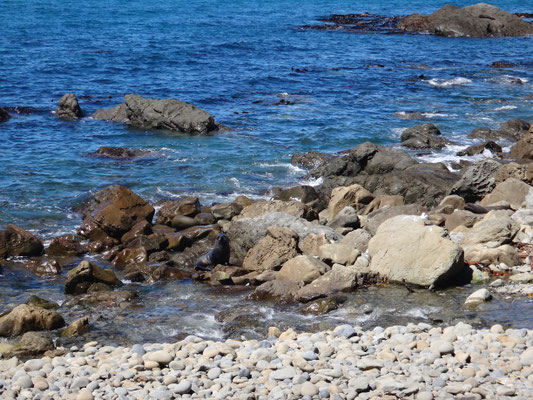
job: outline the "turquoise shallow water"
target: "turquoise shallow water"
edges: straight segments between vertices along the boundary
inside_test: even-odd
[[[423,122],[433,122],[459,146],[424,159],[450,161],[459,147],[470,143],[465,134],[479,126],[496,127],[503,121],[517,117],[531,120],[533,100],[526,98],[533,89],[533,38],[451,39],[419,35],[369,35],[297,29],[332,13],[370,12],[385,15],[400,15],[416,12],[430,13],[445,4],[440,1],[247,1],[135,1],[81,2],[52,0],[37,2],[3,0],[0,16],[0,107],[30,107],[31,114],[12,112],[12,119],[0,125],[0,225],[12,222],[45,237],[74,231],[81,221],[72,208],[101,188],[110,184],[123,184],[151,201],[188,194],[199,195],[204,205],[243,194],[260,197],[272,186],[288,185],[301,181],[306,172],[290,165],[290,155],[310,150],[337,151],[369,141],[398,147],[401,129]],[[195,137],[131,129],[124,126],[85,118],[78,122],[59,121],[52,113],[63,93],[74,92],[88,116],[98,108],[121,104],[124,94],[133,93],[156,98],[178,98],[204,108],[233,130],[210,137]],[[159,339],[178,334],[175,326],[183,323],[183,330],[194,331],[198,310],[207,310],[205,287],[187,283],[176,283],[168,286],[142,289],[147,310],[124,317],[124,325],[153,317],[159,322],[139,333],[141,338]],[[20,272],[10,272],[1,277],[2,303],[23,301],[27,293],[43,293],[61,301],[61,279],[43,282]],[[88,156],[100,146],[119,146],[154,150],[150,156],[131,161],[116,161]],[[240,294],[212,307],[198,332],[214,336],[221,333],[213,314],[241,303],[254,308]],[[507,305],[496,303],[486,313],[487,319],[494,318],[500,308],[500,320],[522,326],[530,324],[519,304],[510,312]],[[492,2],[511,12],[531,12],[521,0]],[[309,328],[317,323],[288,314],[284,320]],[[488,66],[497,59],[517,63],[514,68],[498,70]],[[402,112],[424,112],[424,121],[402,120]],[[456,306],[465,295],[459,291],[446,307]],[[265,306],[262,316],[285,315]],[[386,306],[390,315],[411,313]],[[276,105],[282,99],[288,99],[294,105]],[[437,311],[430,307],[420,318]],[[172,304],[162,306],[159,297]],[[510,83],[520,77],[522,85]],[[117,319],[117,332],[124,330]],[[62,310],[82,314],[84,310]],[[292,70],[307,68],[307,73]]]

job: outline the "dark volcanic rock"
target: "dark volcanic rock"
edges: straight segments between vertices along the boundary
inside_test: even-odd
[[[10,223],[5,230],[0,230],[0,257],[21,256],[36,256],[42,254],[43,250],[43,246],[42,241],[30,233]]]
[[[75,95],[71,93],[66,93],[60,100],[58,106],[56,110],[56,116],[61,119],[66,120],[76,120],[82,117],[83,113],[80,107],[77,99]]]
[[[475,163],[464,171],[460,180],[454,185],[450,191],[450,194],[460,195],[466,202],[475,202],[482,199],[486,195],[492,191],[496,184],[496,176],[500,163],[491,159],[486,159]]]
[[[5,121],[9,119],[10,117],[10,115],[5,109],[1,108],[0,109],[0,123]]]
[[[453,37],[474,37],[478,38],[489,37],[516,36],[521,36],[533,34],[533,25],[517,16],[501,10],[494,6],[482,3],[477,4],[461,8],[451,5],[446,5],[430,15],[413,14],[401,19],[398,24],[399,29],[411,32],[428,32],[435,35]]]
[[[426,123],[409,128],[404,131],[401,136],[401,142],[402,146],[413,149],[441,148],[447,146],[445,145],[451,142],[445,138],[440,137],[441,133],[435,125],[430,123]]]
[[[380,33],[384,34],[397,33],[402,33],[397,27],[400,17],[394,16],[385,16],[367,13],[361,13],[359,14],[333,14],[326,18],[320,18],[317,20],[328,23],[321,25],[305,25],[300,27],[300,29],[329,30],[344,30],[356,33]]]
[[[112,238],[119,239],[136,224],[144,220],[151,222],[155,211],[151,205],[130,190],[122,186],[116,185],[112,185],[107,187],[96,193],[89,203],[82,211],[84,219],[79,233],[95,241],[104,240],[106,235]]]
[[[92,118],[97,120],[101,120],[126,123],[128,120],[127,109],[126,104],[122,103],[114,107],[107,109],[98,108],[94,114],[93,114]]]
[[[102,146],[95,152],[90,155],[96,156],[116,159],[120,159],[137,157],[145,155],[151,152],[147,150],[124,148],[116,147],[112,147]]]
[[[173,99],[159,100],[146,98],[133,94],[125,96],[126,112],[131,125],[146,129],[162,129],[200,135],[205,135],[213,132],[219,129],[212,116],[207,112],[187,103]]]
[[[457,153],[458,156],[471,156],[481,154],[486,150],[488,150],[494,154],[501,155],[502,151],[502,147],[493,141],[488,141],[479,145],[469,146],[468,148]]]

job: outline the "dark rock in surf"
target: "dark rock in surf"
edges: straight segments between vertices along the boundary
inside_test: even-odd
[[[52,239],[48,247],[45,251],[46,254],[50,256],[59,257],[78,256],[87,253],[88,250],[86,245],[82,245],[80,236],[72,235],[63,235]]]
[[[123,159],[132,158],[136,157],[143,156],[151,152],[147,150],[124,148],[116,147],[112,147],[102,146],[95,152],[90,154],[93,156],[103,157],[107,158],[118,159]]]
[[[98,108],[94,114],[93,114],[92,118],[96,120],[102,120],[114,122],[119,122],[124,123],[128,122],[128,117],[126,104],[122,103],[114,107],[107,109]]]
[[[10,117],[10,115],[4,108],[0,108],[0,123],[3,122],[7,121]]]
[[[66,120],[76,120],[83,117],[83,112],[80,107],[77,99],[75,95],[71,93],[66,93],[60,100],[58,106],[56,110],[56,116],[61,119]]]
[[[523,36],[533,34],[533,25],[517,16],[506,12],[488,4],[479,3],[477,4],[461,8],[451,5],[446,5],[430,15],[412,14],[400,20],[398,24],[399,29],[409,32],[428,32],[434,35],[452,37],[473,37],[477,38],[492,37],[515,36]]]
[[[401,141],[402,146],[413,149],[438,149],[444,147],[451,142],[445,138],[441,137],[440,138],[441,132],[434,124],[428,123],[419,125],[409,128],[402,132]]]

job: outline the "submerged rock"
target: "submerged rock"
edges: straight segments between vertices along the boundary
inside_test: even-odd
[[[411,32],[428,32],[435,35],[453,37],[463,37],[463,36],[480,38],[487,37],[518,36],[533,34],[533,25],[519,17],[501,10],[489,4],[479,3],[477,4],[461,8],[451,5],[446,5],[430,15],[412,14],[400,20],[398,26],[400,29]]]
[[[61,119],[66,120],[77,120],[83,116],[83,112],[80,107],[77,99],[75,95],[71,93],[66,93],[60,100],[58,106],[56,110],[56,116]]]
[[[101,146],[93,153],[90,155],[115,159],[121,159],[132,158],[141,156],[151,153],[147,150],[138,149],[134,149],[118,147]]]

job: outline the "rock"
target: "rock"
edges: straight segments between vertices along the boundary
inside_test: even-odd
[[[388,207],[379,209],[367,215],[367,221],[364,227],[369,231],[371,235],[375,235],[380,225],[387,220],[396,216],[401,215],[421,215],[426,209],[416,204],[408,204],[410,205]]]
[[[413,149],[443,148],[450,142],[447,139],[440,137],[441,133],[435,125],[430,123],[426,123],[409,128],[403,131],[401,135],[401,142],[402,146]]]
[[[189,247],[185,248],[182,252],[178,252],[171,255],[171,261],[177,266],[181,268],[193,268],[197,260],[203,255],[211,251],[214,245],[215,238],[209,236],[195,242]],[[234,251],[230,248],[231,253]],[[230,260],[230,264],[234,264]]]
[[[437,208],[434,211],[437,213],[452,214],[456,210],[463,210],[465,205],[465,201],[462,197],[455,195],[449,195],[444,198],[439,204]]]
[[[461,243],[463,247],[479,244],[482,244],[486,247],[492,248],[500,246],[504,244],[510,244],[519,230],[519,226],[509,217],[499,218],[485,219],[477,223],[473,226],[472,230],[466,233]]]
[[[424,227],[424,221],[421,217],[407,216],[398,216],[388,220],[381,224],[374,237],[370,240],[368,249],[371,260],[370,267],[371,271],[387,277],[391,281],[411,283],[422,286],[443,286],[451,284],[464,272],[465,268],[462,249],[454,243],[445,238],[445,229],[433,226]]]
[[[468,167],[462,175],[461,179],[451,188],[450,193],[460,196],[467,202],[474,202],[481,199],[486,195],[492,191],[496,184],[496,173],[501,164],[494,160],[488,159],[479,161]]]
[[[31,331],[23,334],[21,340],[15,345],[10,354],[21,357],[39,356],[48,351],[55,349],[54,341],[51,334],[47,332],[39,332]]]
[[[298,234],[300,241],[304,240],[309,234],[317,234],[324,233],[328,240],[340,240],[342,237],[331,228],[314,224],[303,219],[285,213],[277,212],[272,212],[256,218],[244,218],[233,222],[226,227],[224,229],[230,241],[231,251],[232,257],[229,262],[234,265],[242,265],[242,261],[250,249],[256,245],[267,233],[267,228],[272,226],[285,227],[289,228]]]
[[[125,187],[117,185],[111,185],[97,192],[83,211],[83,222],[79,233],[87,237],[92,240],[99,240],[101,234],[107,235],[112,238],[119,239],[135,225],[143,220],[151,222],[155,211],[153,207],[133,192]]]
[[[345,245],[355,249],[359,250],[360,253],[364,253],[367,249],[368,243],[372,237],[368,231],[364,229],[357,229],[357,230],[350,232],[344,236],[340,242],[341,245]]]
[[[487,266],[493,264],[500,265],[498,264],[504,263],[511,266],[519,264],[520,258],[514,247],[508,245],[504,245],[493,248],[488,248],[482,244],[469,246],[465,248],[464,257],[469,263],[475,263]]]
[[[127,108],[125,104],[123,103],[108,109],[104,109],[100,108],[96,110],[92,117],[93,119],[125,123],[128,122]]]
[[[142,357],[146,361],[154,361],[161,365],[168,365],[174,358],[168,351],[162,350],[152,352],[147,353]]]
[[[129,290],[121,290],[117,291],[100,291],[90,292],[74,297],[67,302],[68,306],[84,305],[84,306],[97,304],[103,307],[119,307],[124,308],[128,306],[130,302],[134,300],[137,296],[137,293]]]
[[[82,388],[78,393],[76,399],[77,400],[93,400],[94,398],[91,391],[90,390],[86,388]]]
[[[474,138],[485,138],[497,140],[498,139],[502,139],[515,141],[519,141],[522,137],[528,133],[529,128],[530,124],[526,121],[521,120],[517,118],[503,123],[498,130],[493,130],[485,128],[478,128],[473,130],[467,137]]]
[[[509,178],[513,178],[518,179],[526,183],[531,184],[533,183],[533,163],[525,164],[518,164],[514,162],[510,162],[510,163],[502,165],[498,168],[496,175],[496,183],[503,182]]]
[[[191,197],[186,197],[164,203],[160,210],[159,209],[157,220],[156,219],[157,224],[166,225],[170,225],[174,217],[178,215],[183,216],[189,217],[193,217],[201,211],[201,206],[198,197],[190,196]]]
[[[89,321],[89,317],[82,317],[72,322],[66,329],[61,332],[60,337],[66,337],[81,336],[90,330]]]
[[[457,152],[457,156],[473,156],[479,154],[483,154],[486,150],[494,154],[501,156],[502,151],[502,147],[493,141],[488,141],[482,144],[470,146],[464,150]]]
[[[525,284],[533,282],[533,273],[521,273],[510,276],[509,279],[510,281],[519,283],[523,283]]]
[[[209,212],[202,212],[198,214],[194,216],[194,218],[196,225],[209,225],[213,224],[217,221],[215,217]]]
[[[178,395],[181,395],[191,393],[192,383],[186,380],[183,380],[173,388],[173,392]]]
[[[57,303],[50,301],[47,300],[34,295],[33,295],[28,298],[28,299],[25,304],[32,306],[39,307],[46,309],[55,309],[60,307]]]
[[[353,207],[357,211],[361,209],[375,198],[368,190],[359,185],[355,184],[347,187],[338,187],[333,189],[328,207],[328,221],[333,221],[336,216],[347,206]]]
[[[45,249],[45,253],[50,256],[60,257],[79,256],[83,254],[87,253],[87,247],[81,244],[81,237],[74,235],[65,235],[53,238],[48,247]]]
[[[367,215],[372,212],[386,207],[403,206],[404,204],[404,200],[403,196],[397,195],[379,195],[373,199],[363,211],[361,214],[363,215]]]
[[[300,281],[288,280],[273,280],[264,283],[257,287],[251,295],[252,300],[253,299],[268,301],[272,300],[287,301],[293,301],[295,296],[299,289],[303,287],[304,283]]]
[[[364,277],[358,280],[358,272],[356,268],[348,266],[347,267],[336,264],[330,270],[309,284],[298,290],[295,297],[299,301],[306,302],[330,295],[331,294],[341,291],[348,291],[353,289],[363,283]]]
[[[281,369],[273,371],[270,375],[271,380],[272,379],[279,380],[292,379],[296,374],[297,373],[295,368],[293,367],[286,367]]]
[[[182,230],[198,225],[198,224],[195,218],[188,217],[181,215],[177,215],[172,218],[170,225],[175,229],[179,231]]]
[[[119,269],[123,269],[131,265],[141,265],[148,261],[148,255],[146,249],[141,247],[139,248],[128,248],[124,249],[117,254],[112,261],[113,266]]]
[[[285,262],[277,275],[277,280],[302,281],[308,284],[329,270],[328,265],[312,256],[300,255]]]
[[[88,261],[82,261],[77,267],[69,271],[65,280],[64,288],[65,294],[80,294],[85,293],[92,283],[103,283],[110,286],[119,286],[123,283],[118,279],[113,271],[108,269],[104,269]]]
[[[3,314],[0,318],[0,336],[9,337],[16,336],[24,333],[30,331],[51,330],[59,328],[66,324],[60,314],[56,312],[42,308],[21,304],[16,307],[9,312]]]
[[[319,315],[323,315],[338,308],[339,306],[339,302],[337,298],[333,297],[329,297],[324,299],[319,299],[308,303],[303,307],[299,311],[305,314]]]
[[[482,3],[477,4],[461,8],[451,5],[446,5],[430,15],[413,14],[401,19],[398,25],[399,29],[411,32],[428,32],[433,35],[453,37],[474,37],[478,38],[489,37],[516,36],[525,36],[533,33],[533,26],[519,17],[501,10],[491,5]]]
[[[146,150],[125,148],[121,147],[112,147],[102,146],[97,149],[94,153],[91,153],[91,155],[101,157],[116,159],[123,159],[132,158],[136,157],[143,156],[150,153],[150,151]]]
[[[531,186],[519,180],[512,178],[510,178],[505,181],[497,184],[495,188],[480,201],[481,205],[486,206],[503,201],[508,202],[512,208],[516,209],[520,208],[525,201],[525,199],[531,188]]]
[[[122,243],[127,244],[138,237],[152,235],[153,231],[151,224],[146,220],[142,220],[136,224],[126,233],[120,239]]]
[[[356,259],[361,253],[360,251],[353,247],[347,245],[335,243],[320,245],[319,253],[320,259],[325,262],[329,264],[333,264],[337,263],[343,265],[350,265],[354,263]]]
[[[192,244],[192,240],[181,232],[175,233],[169,233],[165,234],[168,244],[166,249],[169,251],[183,251],[184,249]]]
[[[356,229],[360,227],[360,222],[355,209],[351,206],[347,206],[342,209],[327,225],[334,229],[341,228],[351,228]]]
[[[301,186],[297,186],[290,188],[281,190],[275,194],[274,199],[284,201],[299,201],[303,203],[310,203],[318,198],[318,194],[313,186],[303,185]]]
[[[130,125],[144,129],[161,129],[180,132],[197,135],[206,135],[216,131],[220,128],[209,113],[190,104],[174,99],[167,99],[163,100],[144,98],[134,94],[130,94],[125,96],[126,111]]]
[[[10,115],[4,108],[0,108],[0,123],[7,121],[11,116]]]
[[[37,256],[42,254],[44,248],[41,240],[30,233],[10,223],[5,230],[0,230],[0,258],[5,258],[13,256]]]
[[[484,289],[480,289],[473,293],[466,299],[465,304],[466,307],[470,306],[474,306],[492,299],[492,295],[491,294],[487,289],[483,288]]]
[[[309,206],[299,201],[290,201],[270,200],[268,201],[259,201],[255,202],[250,205],[243,208],[238,218],[256,218],[272,212],[281,212],[311,221],[319,218],[314,210]]]
[[[76,120],[82,117],[83,113],[80,107],[77,99],[75,95],[71,93],[66,93],[60,100],[58,106],[56,110],[56,116],[61,119],[66,120]]]
[[[446,218],[445,226],[448,231],[452,231],[459,226],[463,226],[469,228],[475,225],[474,224],[482,219],[482,215],[472,213],[472,212],[465,210],[456,210]]]
[[[311,170],[318,168],[330,162],[337,157],[331,154],[323,153],[314,151],[310,151],[302,154],[296,154],[291,157],[291,164]]]
[[[230,221],[234,217],[238,215],[243,210],[243,206],[235,202],[228,203],[218,204],[211,207],[211,213],[217,220],[221,219]]]
[[[298,235],[292,230],[288,228],[278,227],[267,227],[267,235],[262,239],[252,248],[248,252],[243,262],[243,266],[244,270],[253,271],[278,270],[285,262],[297,256]]]
[[[41,276],[61,275],[61,269],[60,265],[57,260],[48,260],[48,261],[40,259],[33,259],[24,265],[27,269],[31,270],[32,273]]]

